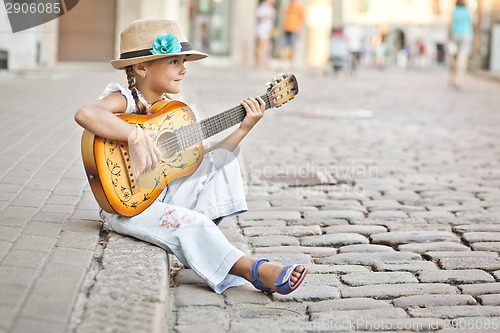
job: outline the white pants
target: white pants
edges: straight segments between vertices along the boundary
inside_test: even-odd
[[[230,243],[212,220],[237,214],[247,210],[245,196],[238,163],[233,153],[224,149],[216,149],[205,156],[198,169],[190,176],[172,181],[153,204],[140,214],[132,217],[127,217],[101,212],[101,216],[106,228],[122,234],[134,237],[158,246],[173,254],[186,266],[191,268],[212,288],[219,294],[229,287],[245,284],[247,281],[240,277],[229,274],[229,271],[238,259],[245,254]]]

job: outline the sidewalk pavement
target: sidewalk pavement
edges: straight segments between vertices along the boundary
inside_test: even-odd
[[[461,93],[447,88],[445,71],[361,70],[357,75],[336,77],[316,71],[296,71],[300,87],[297,98],[279,110],[270,110],[244,142],[239,157],[248,186],[249,212],[222,222],[221,229],[242,251],[279,262],[308,264],[311,272],[300,289],[289,295],[268,297],[249,286],[230,289],[222,295],[215,294],[188,269],[180,269],[170,278],[167,255],[157,247],[101,230],[96,205],[86,181],[80,156],[80,129],[72,119],[76,108],[99,94],[110,81],[124,82],[123,74],[99,67],[82,71],[66,69],[23,73],[0,73],[2,128],[0,145],[0,332],[233,332],[430,331],[447,332],[454,328],[498,332],[500,324],[500,134],[499,83],[469,78]],[[187,104],[194,105],[202,118],[229,109],[245,97],[264,93],[263,85],[275,72],[228,68],[215,68],[193,63],[184,88]]]

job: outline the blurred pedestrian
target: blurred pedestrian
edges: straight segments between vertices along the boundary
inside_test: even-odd
[[[256,20],[257,52],[256,57],[257,55],[256,63],[258,68],[266,68],[268,65],[268,58],[270,57],[271,47],[271,42],[275,24],[276,11],[274,6],[275,0],[262,0],[256,11]]]
[[[265,109],[265,102],[259,97],[244,99],[241,103],[246,115],[238,128],[227,137],[206,151],[199,166],[191,176],[171,180],[162,192],[146,209],[131,217],[100,211],[105,228],[152,243],[175,255],[186,267],[190,267],[205,282],[219,294],[229,287],[245,284],[247,279],[258,289],[268,293],[276,292],[286,294],[295,290],[303,280],[308,270],[302,265],[283,266],[271,263],[265,258],[258,259],[247,256],[228,241],[217,226],[221,219],[247,210],[243,186],[237,161],[232,152],[261,118]],[[82,106],[75,115],[75,120],[90,133],[120,143],[128,143],[128,149],[120,150],[123,158],[130,159],[132,173],[139,174],[150,171],[165,157],[160,151],[161,145],[154,142],[158,133],[150,129],[160,126],[147,116],[149,108],[157,101],[172,101],[172,95],[181,92],[182,81],[187,72],[185,62],[204,59],[207,55],[191,48],[175,21],[159,20],[142,20],[134,22],[120,33],[120,58],[111,62],[114,68],[125,72],[128,82],[128,90],[116,83],[109,84],[99,98]],[[136,114],[130,123],[113,114]],[[165,106],[173,123],[179,109],[168,110]],[[166,128],[160,128],[164,135],[176,133]],[[117,179],[110,180],[118,188]],[[144,121],[143,125],[132,123]],[[117,189],[118,190],[127,192],[126,188]],[[162,166],[161,173],[167,172]],[[121,168],[117,164],[113,170]],[[168,126],[176,127],[175,122]]]
[[[342,28],[333,28],[331,32],[330,39],[330,58],[331,64],[335,74],[336,74],[342,70],[345,70],[349,68],[349,53],[347,40],[345,36]]]
[[[451,28],[451,42],[455,45],[449,48],[455,50],[454,54],[450,54],[451,58],[449,84],[456,89],[462,88],[467,67],[468,59],[470,55],[472,47],[473,33],[472,15],[466,4],[466,0],[457,0],[455,8],[452,13]]]
[[[372,48],[375,55],[375,65],[380,69],[386,68],[387,62],[388,53],[387,34],[382,31],[375,35],[372,42]]]
[[[344,30],[346,38],[348,50],[350,54],[351,61],[350,66],[351,72],[355,72],[359,66],[363,50],[364,31],[360,26],[356,25],[348,25]]]
[[[299,0],[291,0],[284,11],[283,34],[283,43],[281,53],[281,58],[283,62],[287,62],[291,65],[293,65],[294,55],[295,48],[298,37],[302,28],[304,19],[304,9],[302,5]]]

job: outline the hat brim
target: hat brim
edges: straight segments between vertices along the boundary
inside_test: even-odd
[[[188,55],[186,61],[194,61],[203,59],[209,56],[202,52],[192,50],[189,51],[181,52],[173,54],[172,53],[168,54],[161,54],[144,56],[140,57],[136,57],[128,59],[121,59],[113,60],[109,63],[116,69],[120,70],[132,65],[148,61],[150,61],[162,58],[183,55]]]

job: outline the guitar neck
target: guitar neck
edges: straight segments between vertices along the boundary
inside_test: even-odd
[[[217,134],[243,121],[246,115],[246,111],[243,106],[240,105],[196,123],[191,124],[180,129],[175,132],[179,145],[180,150],[184,150],[192,145]],[[266,110],[272,107],[269,94],[266,93],[260,97],[266,102]]]

